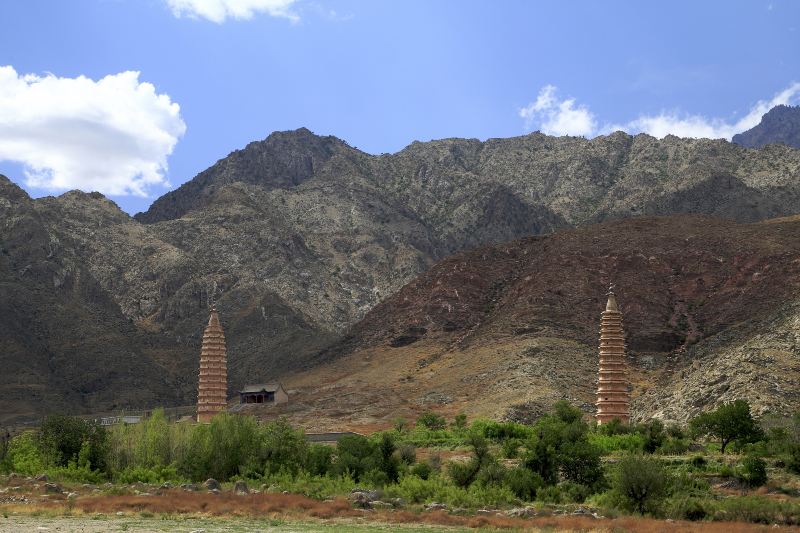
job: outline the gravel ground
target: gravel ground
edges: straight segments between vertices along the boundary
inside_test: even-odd
[[[396,531],[407,533],[429,533],[441,531],[451,533],[471,531],[466,529],[437,526],[406,526],[395,524],[360,524],[354,521],[330,523],[326,522],[312,523],[314,522],[285,521],[278,519],[257,519],[237,518],[229,519],[175,518],[161,519],[157,517],[126,516],[122,517],[93,516],[31,516],[9,515],[8,519],[0,517],[0,533],[56,532],[103,533],[124,531],[140,533],[172,532],[185,533],[221,533],[266,532],[285,533],[297,532],[310,533],[343,533],[355,531],[365,533]]]

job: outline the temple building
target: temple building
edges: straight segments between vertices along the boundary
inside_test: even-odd
[[[629,385],[627,375],[627,364],[625,360],[625,342],[622,321],[622,314],[618,307],[612,285],[609,290],[607,303],[605,311],[601,315],[601,321],[599,355],[599,372],[597,396],[597,421],[599,425],[617,419],[626,424],[630,422],[630,413],[629,408],[630,400]]]
[[[240,392],[240,404],[259,404],[263,403],[270,404],[281,404],[288,403],[289,396],[280,383],[271,383],[267,384],[247,385]]]
[[[227,404],[227,358],[224,332],[221,326],[216,308],[212,307],[208,324],[203,334],[200,360],[198,390],[197,421],[202,423],[209,422],[213,416],[226,410]]]

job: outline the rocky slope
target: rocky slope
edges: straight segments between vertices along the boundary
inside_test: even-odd
[[[176,372],[174,358],[182,349],[168,338],[149,336],[132,324],[87,266],[80,244],[71,239],[63,232],[56,231],[22,190],[0,176],[0,340],[0,424],[33,417],[45,410],[102,410],[133,405],[140,406],[178,402],[190,392],[189,381]],[[83,194],[88,203],[97,205],[101,211],[111,202]]]
[[[800,409],[800,298],[800,219],[743,225],[694,215],[617,221],[475,249],[445,259],[373,309],[343,340],[325,352],[316,366],[287,380],[314,419],[303,421],[333,428],[339,418],[348,417],[355,426],[390,422],[392,413],[403,412],[410,416],[427,406],[455,412],[524,419],[540,413],[563,397],[591,412],[597,368],[597,330],[608,284],[613,280],[624,315],[634,388],[634,415],[641,420],[654,416],[670,420],[683,420],[721,401],[747,397],[757,411],[787,414]]]
[[[752,148],[760,148],[770,144],[781,144],[800,149],[800,106],[792,106],[780,105],[773,108],[763,116],[759,124],[747,131],[736,135],[732,139],[733,143]]]
[[[398,153],[372,157],[333,137],[319,137],[304,129],[273,134],[234,153],[153,204],[149,212],[130,217],[100,195],[74,192],[33,201],[3,177],[0,200],[7,210],[23,211],[40,226],[43,268],[73,273],[94,283],[97,298],[80,296],[80,304],[92,307],[103,301],[103,317],[117,317],[126,326],[96,326],[120,341],[106,344],[103,356],[75,340],[70,348],[114,372],[118,358],[131,362],[128,343],[142,343],[141,357],[158,351],[157,375],[170,392],[162,396],[161,385],[138,385],[135,394],[102,378],[93,386],[127,406],[157,396],[165,403],[191,401],[199,339],[210,301],[217,302],[229,341],[231,392],[247,381],[265,381],[318,360],[315,354],[332,343],[375,306],[438,261],[460,250],[592,222],[641,215],[695,212],[751,221],[800,212],[800,151],[779,145],[753,151],[724,141],[629,136],[622,133],[591,139],[534,135],[485,141],[452,139],[412,144]],[[3,219],[3,241],[25,243],[8,252],[5,292],[34,291],[30,279],[18,272],[27,264],[29,224],[12,224]],[[84,399],[81,361],[73,384],[61,397],[69,409],[95,409],[115,402]],[[28,343],[31,333],[22,326],[0,336],[0,348]],[[55,306],[65,294],[61,284],[49,289],[32,309]],[[29,382],[41,385],[59,377],[58,369],[44,365]],[[46,318],[51,331],[73,330],[60,315]],[[59,344],[42,352],[66,358],[67,349]],[[49,256],[49,240],[58,239],[60,255]],[[31,410],[44,405],[38,398],[25,399]],[[24,359],[24,351],[14,348],[15,362]],[[650,342],[664,342],[654,333]]]

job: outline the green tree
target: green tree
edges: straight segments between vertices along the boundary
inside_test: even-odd
[[[259,442],[257,448],[258,460],[253,469],[269,474],[286,471],[296,475],[309,461],[309,447],[303,431],[294,429],[285,418],[282,417],[275,421],[264,424],[259,428]],[[321,454],[314,458],[325,462]],[[317,469],[321,468],[322,462],[315,465]]]
[[[600,450],[595,446],[585,440],[578,440],[565,443],[561,446],[558,457],[561,472],[565,479],[589,487],[598,487],[604,484],[604,475],[602,467]]]
[[[379,462],[379,468],[386,476],[388,482],[396,482],[399,476],[400,460],[395,454],[396,446],[393,439],[389,433],[384,432],[381,435],[378,447],[380,457]]]
[[[108,441],[105,429],[96,423],[78,418],[62,415],[49,415],[43,421],[38,434],[39,445],[48,463],[57,466],[67,466],[70,461],[77,462],[83,446],[85,446],[84,459],[90,463],[93,469],[103,471],[107,470]]]
[[[652,419],[647,423],[640,426],[639,430],[644,438],[644,444],[643,448],[646,453],[653,453],[666,441],[666,435],[663,422],[657,419]]]
[[[667,474],[657,459],[648,456],[634,455],[629,455],[622,458],[617,466],[616,474],[613,479],[612,489],[620,497],[622,505],[625,509],[636,511],[642,514],[656,512],[659,505],[666,495],[669,479]]]
[[[377,449],[366,437],[359,435],[346,435],[337,441],[336,452],[336,459],[334,463],[334,472],[338,475],[350,475],[355,481],[359,481],[368,472],[377,467]]]
[[[6,459],[8,451],[11,438],[10,434],[7,429],[4,431],[0,431],[0,470],[3,470],[6,465]]]
[[[522,458],[522,464],[540,477],[548,486],[558,483],[560,474],[569,480],[591,486],[600,485],[603,478],[602,470],[600,466],[600,450],[588,442],[588,433],[589,427],[582,419],[582,412],[565,401],[555,403],[553,412],[539,419],[533,428],[533,435],[525,444],[526,450]]]
[[[733,402],[724,404],[713,411],[701,414],[690,421],[690,426],[695,437],[710,436],[719,440],[723,455],[729,443],[735,440],[745,443],[757,441],[763,437],[763,433],[751,415],[749,403],[744,400],[737,400]]]

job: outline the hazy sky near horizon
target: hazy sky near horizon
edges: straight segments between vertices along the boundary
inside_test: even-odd
[[[540,130],[550,134],[595,136],[619,129],[634,133],[726,138],[757,123],[762,113],[776,103],[800,104],[800,2],[775,0],[690,2],[410,0],[406,1],[220,0],[4,0],[0,10],[0,171],[37,197],[75,189],[103,191],[129,213],[145,210],[155,198],[186,181],[229,153],[274,131],[306,127],[319,134],[332,134],[369,153],[396,152],[413,141],[450,137],[507,137]]]

